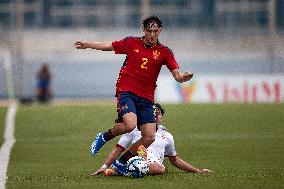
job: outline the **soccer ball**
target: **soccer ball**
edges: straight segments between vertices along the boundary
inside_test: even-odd
[[[149,169],[146,159],[145,161],[142,157],[136,156],[134,157],[133,157],[128,160],[126,165],[127,167],[128,176],[130,176],[136,178],[142,178],[146,175],[149,170]]]

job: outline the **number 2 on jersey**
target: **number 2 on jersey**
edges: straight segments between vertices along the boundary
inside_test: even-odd
[[[142,69],[147,69],[146,63],[147,65],[148,62],[148,58],[142,58],[141,70]]]

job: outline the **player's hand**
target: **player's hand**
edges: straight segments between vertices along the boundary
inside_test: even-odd
[[[93,176],[98,175],[104,173],[105,169],[101,168],[99,169],[90,175]]]
[[[81,41],[77,40],[75,44],[75,47],[78,49],[86,49],[87,47],[87,42],[85,41]]]
[[[193,76],[193,73],[189,72],[185,72],[183,75],[183,82],[189,81]]]
[[[201,173],[213,173],[214,171],[207,169],[201,169]]]

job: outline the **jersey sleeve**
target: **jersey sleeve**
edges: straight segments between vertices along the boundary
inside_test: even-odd
[[[129,45],[128,46],[130,38],[131,37],[127,37],[121,40],[112,42],[112,45],[115,52],[115,54],[126,54],[128,53]]]
[[[172,135],[170,135],[170,137],[168,139],[169,141],[165,148],[165,156],[176,156],[177,154],[175,149],[174,140]]]
[[[179,65],[177,63],[173,53],[171,49],[167,48],[166,55],[165,64],[170,71],[175,70],[173,69],[178,69],[179,67]]]
[[[125,148],[125,149],[129,147],[130,147],[131,143],[132,145],[133,136],[132,132],[124,134],[123,134],[120,139],[118,143],[118,145],[119,145]]]

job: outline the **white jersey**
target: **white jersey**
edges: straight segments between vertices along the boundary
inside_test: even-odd
[[[155,134],[155,140],[147,149],[147,158],[148,162],[157,162],[163,163],[164,157],[167,156],[176,156],[177,153],[176,153],[175,149],[173,136],[168,132],[166,128],[159,124],[157,132]],[[119,145],[126,149],[141,138],[141,133],[136,127],[132,132],[128,133],[122,135],[118,143],[118,145]]]

